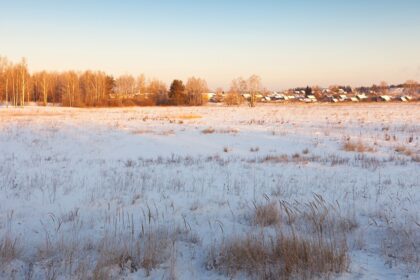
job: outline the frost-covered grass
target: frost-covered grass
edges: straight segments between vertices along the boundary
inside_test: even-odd
[[[417,279],[420,275],[420,103],[403,104],[297,105],[246,107],[194,107],[86,109],[28,107],[24,108],[0,108],[0,279],[229,279],[290,277],[356,279]]]

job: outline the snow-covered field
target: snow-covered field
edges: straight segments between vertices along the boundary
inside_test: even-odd
[[[280,233],[287,235],[295,231],[303,238],[311,239],[320,232],[323,239],[343,242],[348,262],[343,273],[313,274],[309,277],[351,279],[420,279],[420,104],[372,104],[341,105],[262,105],[255,108],[241,107],[193,107],[94,109],[79,109],[44,107],[8,108],[0,107],[0,279],[201,279],[260,278],[240,269],[234,273],[224,267],[221,252],[233,242],[249,236],[259,236],[264,239]],[[280,217],[262,226],[254,213],[268,205],[274,206]]]

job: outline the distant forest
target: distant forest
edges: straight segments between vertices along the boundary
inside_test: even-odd
[[[136,77],[129,75],[114,77],[102,71],[93,71],[89,70],[80,72],[70,70],[63,72],[49,71],[29,72],[27,62],[24,58],[16,64],[5,57],[0,57],[0,103],[12,106],[23,106],[31,101],[41,105],[50,104],[73,107],[140,106],[169,105],[183,105],[200,106],[209,101],[209,89],[205,79],[194,77],[189,78],[185,83],[180,80],[174,80],[169,87],[159,79],[148,79],[143,75]],[[230,88],[226,92],[221,88],[217,88],[212,94],[212,100],[218,102],[222,101],[228,105],[236,105],[245,101],[243,97],[246,93],[250,106],[254,106],[257,101],[257,96],[265,96],[270,94],[269,90],[263,87],[261,79],[258,75],[253,75],[246,79],[240,77],[232,80]],[[416,92],[419,88],[419,84],[415,81],[408,81],[404,84],[389,86],[384,82],[377,86],[357,88],[363,92],[371,89],[382,91],[398,86],[406,88],[408,92]],[[330,86],[331,90],[343,88],[348,92],[352,92],[350,87]],[[310,88],[314,93],[321,92],[317,85]]]

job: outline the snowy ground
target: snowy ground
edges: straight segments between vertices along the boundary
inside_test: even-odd
[[[269,232],[287,226],[282,221],[279,225],[260,228],[250,221],[256,206],[271,202],[301,209],[318,195],[336,210],[333,214],[353,221],[355,226],[345,232],[350,261],[347,271],[339,274],[329,274],[330,278],[349,279],[420,279],[420,103],[405,104],[296,105],[245,107],[222,107],[83,109],[30,107],[17,109],[0,107],[0,279],[82,279],[111,277],[117,279],[230,279],[228,275],[209,265],[209,252],[227,240],[258,231]],[[146,255],[154,254],[153,264],[131,265],[132,259],[114,259],[123,250],[138,254],[143,261]],[[361,147],[358,152],[344,146],[348,143]],[[246,276],[240,273],[233,276],[239,279]]]

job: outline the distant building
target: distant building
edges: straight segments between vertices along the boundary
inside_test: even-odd
[[[347,95],[343,94],[342,94],[340,95],[339,96],[339,101],[346,101],[348,99]]]
[[[380,96],[380,99],[383,101],[387,102],[391,101],[391,97],[387,95],[384,95]]]
[[[367,99],[368,97],[363,93],[361,94],[357,94],[356,97],[359,101],[362,101]]]
[[[251,94],[247,93],[245,93],[241,95],[244,97],[242,98],[249,99],[251,98]]]
[[[317,102],[317,100],[315,96],[313,95],[308,95],[307,97],[302,100],[307,103]]]

